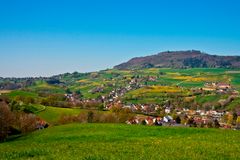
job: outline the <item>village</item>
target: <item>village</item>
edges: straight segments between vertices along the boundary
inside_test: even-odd
[[[195,109],[173,106],[170,101],[166,100],[164,105],[160,106],[159,104],[134,104],[124,103],[121,98],[129,91],[138,89],[146,86],[146,81],[156,81],[156,77],[150,76],[146,78],[132,78],[125,87],[116,88],[110,92],[107,96],[102,96],[96,99],[84,99],[78,102],[83,103],[103,103],[103,109],[107,111],[116,106],[120,107],[124,109],[128,109],[132,112],[137,114],[135,118],[131,119],[126,122],[128,124],[141,124],[146,125],[169,126],[182,126],[197,127],[220,128],[226,128],[239,129],[238,121],[240,121],[239,113],[234,113],[221,109],[215,109],[213,106],[208,109],[199,108]],[[191,91],[196,94],[206,93],[211,94],[222,94],[229,95],[228,98],[219,100],[219,105],[225,106],[233,101],[237,97],[239,97],[239,94],[230,84],[221,82],[206,82],[202,88],[192,88]],[[101,92],[105,89],[102,87],[98,87],[88,92],[95,93]],[[68,99],[74,103],[77,101],[72,94],[66,95]]]

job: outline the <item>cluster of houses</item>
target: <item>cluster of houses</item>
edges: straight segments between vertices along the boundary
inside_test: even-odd
[[[103,103],[104,105],[104,109],[108,110],[112,108],[114,106],[122,104],[121,99],[127,92],[140,88],[144,86],[141,82],[146,79],[142,78],[133,77],[129,80],[127,80],[124,86],[119,85],[119,87],[115,87],[118,86],[114,83],[110,83],[99,86],[92,89],[87,92],[94,94],[99,93],[104,93],[105,91],[105,85],[109,86],[107,87],[111,87],[115,88],[106,95],[102,95],[96,98],[88,99],[81,99],[73,94],[69,93],[64,95],[67,100],[72,104],[76,106],[77,105],[79,105],[91,103]],[[154,80],[154,77],[148,77],[148,79]]]
[[[73,94],[65,94],[65,96],[70,102],[74,104],[83,103],[87,103],[92,102],[94,103],[99,102],[103,102],[105,105],[105,109],[109,109],[116,104],[117,104],[121,103],[120,98],[121,97],[122,97],[128,92],[132,90],[133,90],[144,87],[145,86],[143,82],[150,81],[156,81],[158,77],[154,76],[148,76],[142,77],[134,76],[129,79],[126,82],[125,86],[122,86],[116,87],[116,84],[114,83],[105,84],[94,88],[88,91],[88,92],[93,94],[100,93],[104,93],[105,91],[105,85],[107,85],[111,87],[115,86],[113,90],[108,93],[107,95],[98,97],[99,98],[92,99],[88,99],[79,101]]]
[[[224,117],[222,116],[231,114],[231,113],[223,111],[209,110],[211,111],[199,110],[193,110],[182,108],[184,109],[178,109],[172,110],[166,107],[165,111],[165,115],[161,117],[157,116],[145,116],[143,115],[139,116],[139,115],[134,118],[127,121],[126,123],[129,124],[140,124],[147,125],[168,126],[180,126],[201,127],[208,127],[213,128],[211,127],[222,128],[228,128],[232,127],[221,119]],[[174,111],[175,115],[173,113]]]
[[[128,124],[136,124],[151,125],[163,126],[176,125],[176,123],[171,116],[167,115],[169,116],[164,116],[163,118],[159,117],[143,116],[136,116],[135,118],[131,119],[126,122]]]
[[[202,90],[207,91],[213,91],[219,94],[225,94],[229,93],[233,95],[237,95],[238,93],[238,91],[234,90],[232,86],[230,85],[232,84],[221,82],[208,82],[206,83],[205,83],[203,88],[201,88]]]
[[[158,110],[160,106],[157,104],[131,104],[127,105],[123,105],[123,108],[128,108],[133,112],[137,113],[150,114],[155,114],[157,110]]]
[[[106,96],[102,96],[102,100],[103,100],[105,104],[108,104],[104,107],[107,109],[109,109],[117,103],[118,104],[122,103],[121,102],[120,97],[122,97],[128,92],[132,90],[133,90],[143,87],[143,85],[141,84],[139,79],[135,78],[134,78],[129,81],[129,82],[126,86],[117,88],[113,90]]]

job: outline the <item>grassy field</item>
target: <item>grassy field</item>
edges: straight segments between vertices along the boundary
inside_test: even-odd
[[[197,102],[202,104],[208,102],[217,102],[221,99],[227,99],[228,97],[228,95],[209,95],[203,96],[199,95],[198,97],[197,95],[196,102]]]
[[[62,115],[78,115],[81,111],[80,109],[64,108],[53,107],[47,106],[45,110],[41,112],[37,113],[37,115],[46,121],[50,123],[54,123],[53,124],[57,122]]]
[[[184,89],[172,86],[149,86],[147,87],[146,87],[135,90],[129,92],[125,95],[123,100],[127,102],[135,103],[139,103],[140,102],[144,104],[155,103],[161,103],[165,101],[167,100],[165,99],[170,99],[169,96],[169,94],[176,95],[186,96],[188,95],[188,91]]]
[[[8,92],[8,96],[12,98],[18,96],[30,97],[34,98],[38,97],[38,94],[36,93],[23,91],[19,90],[14,90],[16,91],[13,91],[9,93]]]
[[[69,124],[71,125],[58,126],[54,127],[27,135],[13,141],[6,142],[0,144],[0,159],[82,159],[88,160],[109,159],[140,159],[144,160],[159,159],[238,159],[240,156],[239,148],[240,150],[240,132],[231,130],[209,129],[185,128],[172,128],[144,126],[134,126],[111,124]]]

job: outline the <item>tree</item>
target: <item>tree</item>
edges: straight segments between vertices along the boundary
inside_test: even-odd
[[[236,125],[240,126],[240,116],[238,116],[236,121]]]
[[[80,90],[76,90],[78,91],[75,91],[75,93],[79,98],[83,98],[83,95],[81,91]]]
[[[177,116],[178,117],[175,110],[174,112],[173,110],[173,113],[171,115],[174,120],[176,120]]]
[[[175,120],[177,124],[181,124],[181,119],[178,115]]]
[[[214,125],[212,121],[208,121],[206,125],[208,128],[212,128]]]
[[[0,102],[0,141],[2,141],[6,139],[10,131],[10,128],[14,121],[14,117],[11,111],[8,106],[5,102]]]
[[[33,114],[19,113],[18,116],[18,125],[20,126],[18,126],[22,133],[28,133],[33,131],[36,130],[37,124],[37,117]]]
[[[159,117],[163,117],[162,118],[166,115],[165,110],[161,110],[159,114]]]
[[[141,123],[142,125],[146,125],[146,121],[144,120],[142,120]]]
[[[92,123],[93,122],[94,114],[92,111],[89,111],[87,117],[87,121],[88,123]]]
[[[187,123],[188,118],[185,114],[185,116],[182,116],[181,119],[181,123],[182,125],[186,125]]]
[[[223,123],[227,123],[228,119],[228,115],[226,114],[224,114],[221,120]]]
[[[235,124],[237,123],[235,123],[238,117],[237,113],[235,112],[233,112],[233,123]]]
[[[228,125],[232,125],[233,121],[233,115],[229,114],[228,117],[227,125],[228,123]]]
[[[213,122],[213,127],[215,128],[219,128],[220,126],[220,125],[217,119],[216,118]]]
[[[22,102],[18,102],[14,100],[12,100],[9,104],[10,109],[11,107],[11,111],[20,111],[24,110],[23,106],[22,105],[21,106]]]
[[[68,94],[72,94],[71,90],[68,88],[67,88],[65,92]]]
[[[34,98],[30,97],[27,97],[24,99],[24,103],[29,104],[34,104],[35,101]]]
[[[196,123],[194,121],[193,117],[189,117],[191,118],[188,118],[186,123],[191,127],[196,127]]]

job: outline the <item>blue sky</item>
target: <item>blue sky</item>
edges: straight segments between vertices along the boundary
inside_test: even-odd
[[[4,77],[47,76],[60,73],[77,71],[82,72],[95,71],[108,68],[137,56],[142,56],[154,54],[166,50],[180,50],[197,49],[211,54],[232,55],[240,55],[240,1],[236,0],[200,0],[196,1],[192,0],[117,0],[46,0],[0,0],[0,77]]]

